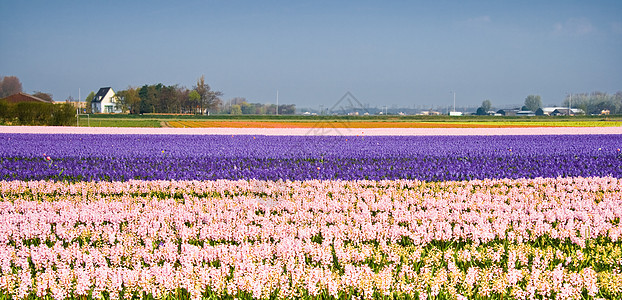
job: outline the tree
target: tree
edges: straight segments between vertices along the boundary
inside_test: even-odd
[[[618,91],[613,97],[613,104],[615,108],[615,111],[611,111],[611,113],[616,114],[622,114],[622,91]]]
[[[295,104],[286,104],[284,105],[279,105],[279,114],[287,115],[290,114],[295,114],[296,108],[295,109]]]
[[[140,109],[141,99],[138,92],[138,89],[131,87],[129,87],[125,90],[117,92],[115,96],[117,99],[117,104],[121,109],[123,111],[129,111],[130,114],[140,114]]]
[[[15,76],[7,76],[0,79],[0,98],[4,98],[9,96],[15,94],[22,92],[22,85],[19,79]]]
[[[223,103],[220,112],[226,114],[232,114],[231,110],[231,106],[234,105],[240,105],[240,106],[242,110],[242,105],[243,103],[247,103],[245,98],[241,97],[235,97],[228,100]]]
[[[234,115],[238,115],[242,114],[242,110],[240,105],[236,104],[232,105],[231,106],[231,110],[230,114]]]
[[[209,115],[209,111],[216,108],[221,104],[221,100],[219,97],[223,95],[223,93],[219,91],[212,91],[209,85],[205,83],[204,74],[197,80],[197,84],[194,89],[199,95],[200,97],[199,103],[200,101],[201,114],[207,111]]]
[[[229,100],[231,105],[235,105],[236,104],[240,105],[247,102],[245,98],[243,97],[235,97]]]
[[[95,96],[95,92],[91,91],[88,95],[85,100],[86,100],[86,113],[92,113],[92,100],[93,100]]]
[[[197,91],[196,90],[192,90],[188,95],[188,100],[189,112],[196,113],[196,109],[199,105],[201,97]]]
[[[481,106],[484,110],[486,112],[490,111],[492,107],[492,105],[491,101],[487,99],[483,101]]]
[[[529,95],[525,100],[524,105],[527,109],[527,110],[535,112],[536,110],[542,106],[542,104],[541,97],[538,95]]]
[[[178,99],[177,95],[179,88],[175,85],[171,86],[164,86],[161,91],[159,99],[159,107],[158,112],[163,113],[170,113],[174,112],[174,108],[178,106]]]
[[[489,113],[487,112],[491,110],[492,105],[490,100],[485,100],[481,103],[483,104],[477,109],[476,115],[486,115]]]
[[[176,102],[177,106],[175,109],[176,114],[177,113],[184,113],[187,105],[190,91],[186,88],[184,87],[180,87],[175,95],[177,98]]]
[[[140,98],[140,108],[139,113],[155,113],[159,111],[160,107],[159,108],[160,103],[159,98],[160,100],[161,91],[164,86],[161,83],[156,85],[145,85],[139,89],[138,93]]]
[[[243,103],[237,104],[240,106],[242,114],[254,114],[256,110],[254,105],[252,105],[246,102],[241,102]]]
[[[567,96],[562,105],[567,108],[570,104],[574,108],[580,108],[587,114],[601,114],[603,111],[608,110],[610,114],[618,114],[622,113],[622,92],[618,91],[616,94],[612,95],[602,92],[595,91],[589,94],[587,93],[583,93],[573,94],[571,100],[569,95]]]
[[[53,102],[53,97],[51,93],[45,93],[40,91],[37,91],[33,92],[32,96],[39,98],[43,100],[45,100],[49,102]]]

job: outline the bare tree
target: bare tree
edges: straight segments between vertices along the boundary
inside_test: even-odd
[[[46,93],[39,91],[34,91],[32,95],[32,96],[45,100],[49,102],[53,102],[53,97],[51,93]]]
[[[199,98],[201,113],[202,115],[206,110],[209,115],[209,111],[216,108],[221,104],[221,100],[219,97],[223,95],[223,93],[219,91],[212,91],[209,85],[205,81],[203,74],[198,80],[194,90],[199,94],[200,98]]]
[[[247,102],[245,98],[243,97],[235,97],[229,100],[231,105],[239,105],[243,103]]]
[[[15,76],[7,76],[0,79],[0,98],[4,98],[8,96],[22,92],[22,85],[19,79]]]
[[[485,112],[487,112],[491,110],[492,106],[492,104],[490,100],[487,99],[483,101],[481,106]]]

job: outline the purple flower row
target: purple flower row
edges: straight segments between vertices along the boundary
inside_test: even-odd
[[[265,179],[269,180],[342,179],[346,180],[367,179],[415,179],[433,181],[496,178],[521,178],[583,176],[610,176],[622,178],[622,135],[496,136],[367,136],[363,137],[345,136],[300,136],[144,135],[0,134],[0,180],[96,180],[123,181],[131,179],[209,180],[216,179]]]

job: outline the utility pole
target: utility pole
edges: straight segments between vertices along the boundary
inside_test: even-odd
[[[453,112],[457,111],[456,110],[456,95],[455,91],[450,91],[450,93],[453,93]]]
[[[278,117],[279,100],[278,102],[279,98],[279,92],[277,89],[276,98],[276,114]]]

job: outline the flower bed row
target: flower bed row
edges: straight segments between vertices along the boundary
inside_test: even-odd
[[[563,299],[584,298],[622,298],[622,224],[622,181],[612,177],[588,178],[545,178],[428,182],[404,180],[382,181],[259,181],[255,180],[86,182],[0,181],[0,292],[11,297],[98,298],[165,297],[312,298],[427,298],[456,299],[489,298],[518,299],[538,297]]]
[[[142,135],[72,135],[0,134],[0,180],[39,180],[43,179],[77,181],[178,180],[254,179],[267,180],[293,180],[328,179],[355,180],[412,179],[432,181],[482,179],[489,178],[581,177],[604,176],[622,178],[622,135],[542,136],[401,136],[397,137],[375,136],[193,136],[171,135],[158,136]]]

